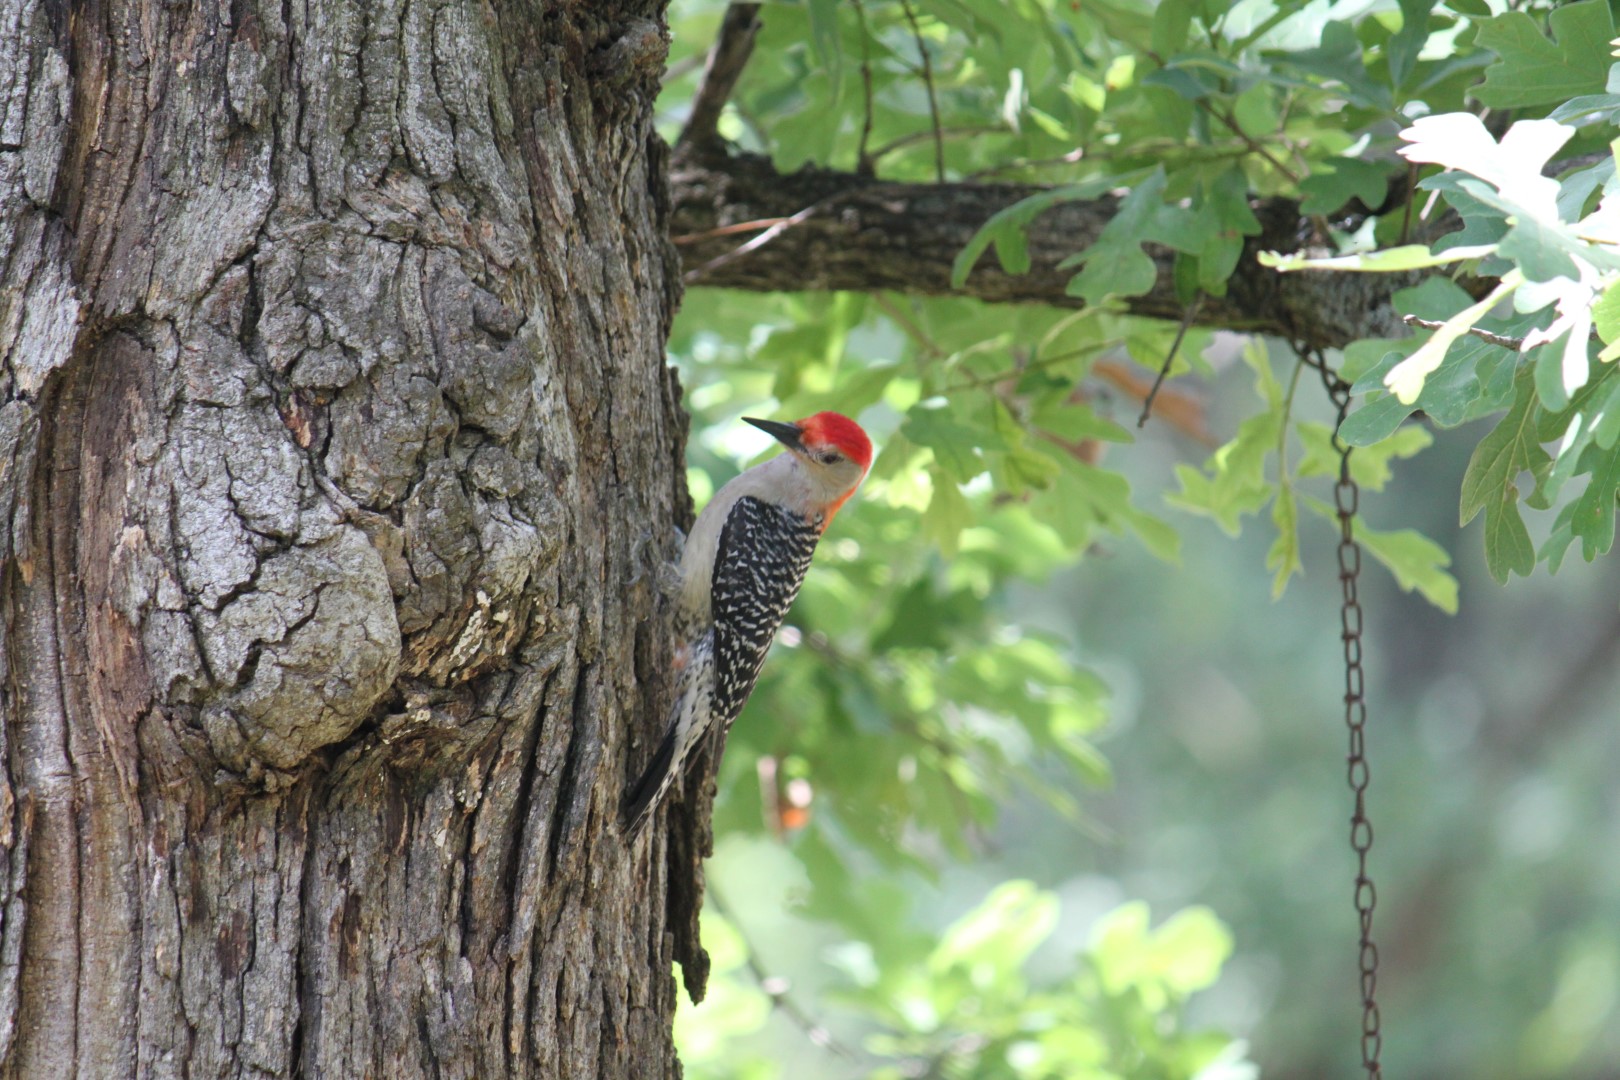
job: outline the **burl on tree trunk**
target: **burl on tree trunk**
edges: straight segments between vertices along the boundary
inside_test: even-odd
[[[621,788],[651,752],[667,698],[666,606],[653,584],[684,517],[684,422],[662,352],[680,285],[652,105],[664,53],[659,0],[164,3],[159,0],[0,0],[0,1075],[15,1077],[654,1077],[674,1074],[672,958],[704,968],[695,937],[695,858],[705,839],[688,814],[670,850],[627,847],[615,822]]]

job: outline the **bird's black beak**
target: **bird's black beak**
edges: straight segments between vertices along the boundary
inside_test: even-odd
[[[790,450],[804,452],[800,428],[794,424],[747,417],[742,417],[744,421],[770,434]]]

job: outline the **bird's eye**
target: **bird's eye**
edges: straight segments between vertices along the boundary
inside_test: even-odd
[[[840,460],[840,456],[838,452],[834,450],[827,450],[822,452],[818,455],[818,459],[821,463],[830,465]]]

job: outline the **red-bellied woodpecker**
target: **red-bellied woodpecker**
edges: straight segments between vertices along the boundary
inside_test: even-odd
[[[623,813],[631,831],[639,829],[678,777],[702,739],[713,731],[720,751],[726,733],[748,699],[779,625],[797,595],[816,546],[827,525],[864,478],[873,457],[870,440],[857,423],[835,412],[822,412],[794,423],[743,418],[781,441],[787,452],[742,473],[721,488],[701,513],[685,543],[680,565],[680,588],[676,621],[677,696],[666,734],[648,768],[626,796]]]

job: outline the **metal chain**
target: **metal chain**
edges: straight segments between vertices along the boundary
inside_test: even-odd
[[[1359,964],[1362,1008],[1361,1057],[1369,1080],[1382,1080],[1380,1057],[1382,1047],[1381,1016],[1376,1000],[1378,953],[1372,932],[1377,893],[1368,869],[1368,857],[1373,844],[1373,829],[1366,812],[1366,794],[1371,774],[1365,755],[1366,710],[1362,647],[1363,611],[1357,594],[1362,551],[1353,534],[1360,490],[1352,475],[1350,464],[1352,448],[1337,435],[1349,410],[1351,386],[1328,366],[1322,351],[1296,347],[1300,360],[1317,370],[1338,414],[1332,442],[1340,457],[1340,470],[1334,493],[1340,536],[1337,552],[1342,593],[1341,621],[1345,666],[1345,720],[1348,731],[1347,781],[1354,797],[1349,839],[1358,864],[1353,897],[1360,923]]]

